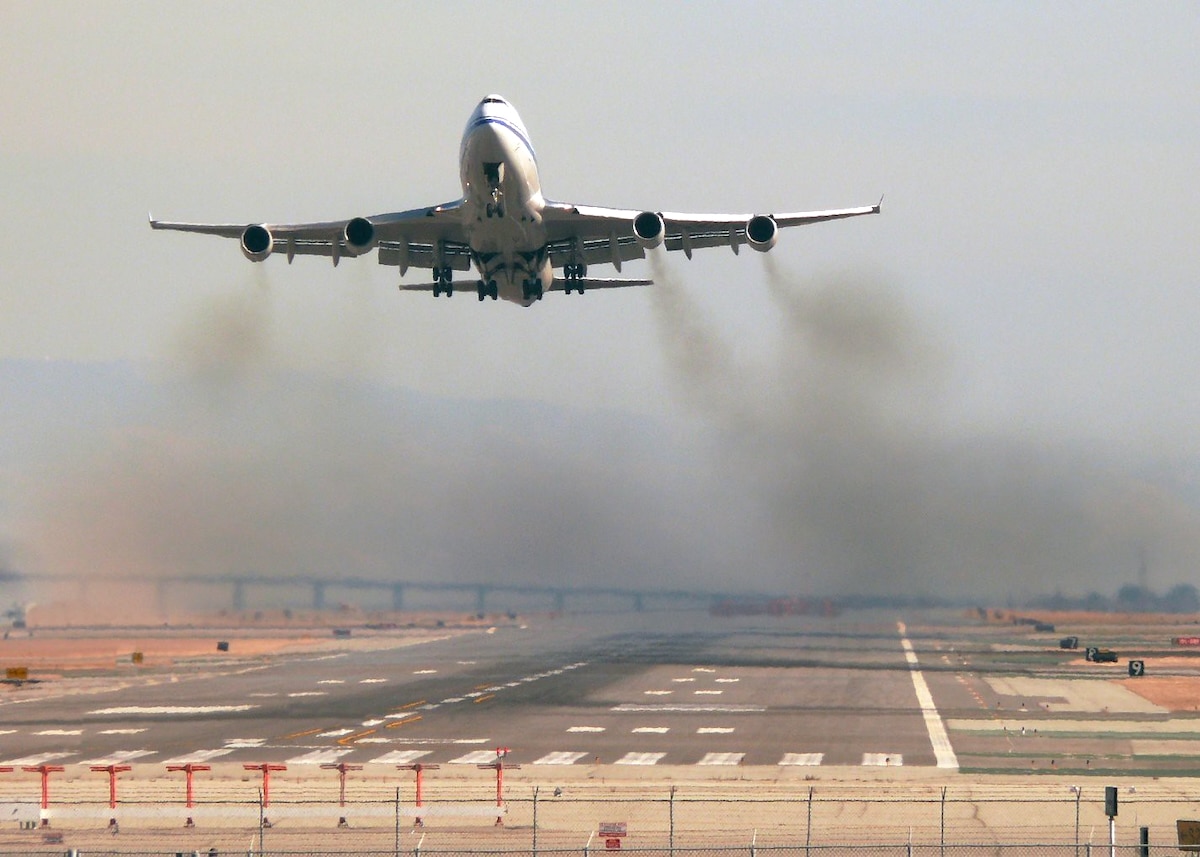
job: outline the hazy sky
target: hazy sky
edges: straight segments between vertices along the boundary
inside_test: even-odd
[[[4,3],[0,4],[0,359],[134,364],[169,376],[181,362],[242,365],[247,338],[228,335],[228,315],[248,315],[254,364],[470,402],[508,400],[651,420],[709,451],[682,468],[714,473],[774,536],[767,563],[780,568],[816,556],[825,576],[868,578],[882,564],[939,568],[944,579],[973,579],[978,565],[1025,569],[1000,594],[1061,575],[1063,588],[1087,588],[1097,556],[1120,552],[1095,585],[1110,588],[1145,544],[1164,586],[1193,576],[1200,453],[1200,193],[1200,19],[1193,4],[336,3]],[[664,263],[663,288],[549,297],[533,308],[396,292],[397,273],[368,260],[246,263],[232,240],[150,232],[146,212],[168,219],[244,222],[343,218],[456,199],[458,138],[475,102],[492,91],[511,99],[531,132],[549,198],[634,208],[767,212],[870,204],[886,193],[883,215],[786,231],[768,258],[713,249]],[[30,554],[26,504],[0,496],[0,539]],[[1027,531],[1066,509],[1068,523],[1035,537]],[[1130,529],[1118,547],[1105,542],[1119,522]],[[236,428],[213,429],[232,450]],[[44,463],[25,461],[21,474],[33,479]],[[1089,545],[1081,556],[1058,544]]]

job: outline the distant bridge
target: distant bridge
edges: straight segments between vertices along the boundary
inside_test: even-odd
[[[357,577],[339,578],[309,574],[282,575],[242,574],[145,576],[132,574],[89,576],[53,574],[26,575],[14,572],[0,573],[0,582],[75,584],[86,590],[105,583],[138,584],[156,587],[158,604],[166,608],[170,589],[186,586],[228,587],[231,594],[230,608],[239,612],[248,609],[247,591],[252,588],[299,588],[311,590],[311,609],[324,611],[328,606],[328,591],[335,589],[390,594],[390,610],[404,611],[411,593],[460,593],[472,598],[475,612],[482,613],[489,611],[489,599],[494,604],[497,596],[507,594],[529,599],[544,599],[547,609],[562,611],[571,605],[578,609],[581,600],[595,602],[600,599],[627,603],[633,610],[660,609],[706,609],[715,601],[730,597],[731,593],[695,590],[514,583],[499,582],[387,581]]]

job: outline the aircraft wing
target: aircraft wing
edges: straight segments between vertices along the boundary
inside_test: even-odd
[[[239,239],[246,256],[260,259],[275,252],[285,253],[290,262],[296,255],[311,255],[331,257],[336,265],[342,256],[358,256],[378,246],[380,263],[399,267],[402,274],[409,268],[429,268],[444,266],[459,270],[470,270],[471,254],[461,222],[460,212],[462,200],[440,205],[346,220],[290,224],[211,224],[149,220],[153,229],[190,232]]]
[[[682,250],[690,259],[693,249],[718,246],[728,246],[736,253],[743,244],[759,245],[763,250],[774,244],[776,229],[879,213],[883,199],[875,205],[852,208],[764,215],[740,214],[699,214],[642,211],[552,202],[542,210],[552,257],[563,261],[573,254],[587,263],[612,263],[619,270],[623,261],[645,257],[645,247],[656,245],[642,230],[642,223],[658,231],[657,241],[669,251]]]

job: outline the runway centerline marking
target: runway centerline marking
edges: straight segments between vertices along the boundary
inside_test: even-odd
[[[732,727],[700,727],[696,730],[698,734],[731,734],[736,730]]]
[[[660,726],[653,726],[651,727],[637,727],[632,729],[631,732],[637,734],[665,734],[669,732],[670,727]]]
[[[158,706],[120,706],[93,710],[87,713],[91,715],[183,715],[229,713],[243,712],[251,710],[259,706],[248,704],[239,704],[235,705],[179,706],[162,705]]]
[[[601,733],[606,731],[606,727],[598,726],[571,726],[566,731],[570,733]]]
[[[937,763],[937,767],[957,770],[959,765],[942,720],[937,710],[926,682],[919,668],[919,663],[912,645],[906,635],[906,625],[902,622],[897,622],[898,628],[913,684]]]

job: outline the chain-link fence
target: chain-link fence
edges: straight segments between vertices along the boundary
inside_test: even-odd
[[[0,802],[0,854],[159,855],[395,855],[516,854],[601,856],[603,852],[631,852],[649,857],[797,857],[836,857],[846,853],[928,857],[1045,854],[1079,857],[1110,855],[1110,835],[1118,855],[1178,854],[1177,820],[1200,817],[1200,783],[1192,795],[1190,780],[1122,787],[1119,816],[1109,826],[1102,785],[1069,786],[1056,783],[929,786],[919,784],[726,782],[678,787],[622,782],[575,782],[557,786],[515,784],[501,803],[466,783],[437,789],[420,804],[396,787],[389,798],[320,801],[289,800],[211,801],[187,807],[141,799],[119,803],[61,802],[42,809],[36,801]]]

